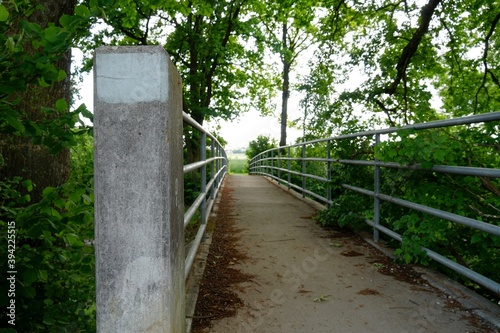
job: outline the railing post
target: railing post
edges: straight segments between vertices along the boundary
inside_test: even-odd
[[[281,166],[281,161],[280,156],[281,158],[281,148],[278,149],[277,166],[278,170],[277,171],[278,182],[281,183],[281,170],[280,172]]]
[[[266,167],[264,163],[265,162],[264,160],[264,156],[266,155],[262,154],[261,154],[259,158],[260,162],[260,171],[261,173],[266,172]]]
[[[291,188],[291,170],[291,148],[289,145],[288,150],[288,182],[288,190],[292,189]]]
[[[375,192],[374,199],[374,223],[375,227],[373,233],[374,241],[379,243],[379,231],[377,228],[380,223],[380,201],[379,197],[380,191],[380,166],[376,165],[374,171],[374,194]],[[374,155],[376,154],[376,150],[380,142],[380,134],[376,133],[375,138]],[[379,162],[377,158],[375,158],[375,162]]]
[[[97,332],[159,332],[180,333],[185,331],[184,242],[183,213],[182,98],[181,79],[175,67],[162,47],[156,46],[134,47],[101,47],[96,51],[94,68],[95,90],[95,152],[95,211]]]
[[[274,176],[274,150],[272,150],[271,153],[271,168],[270,170],[271,176]]]
[[[220,177],[215,177],[215,174],[218,172],[219,168],[219,160],[217,159],[210,164],[211,166],[211,175],[210,179],[214,179],[214,183],[211,189],[210,194],[210,198],[211,200],[215,199],[215,189],[218,188],[219,178]],[[212,158],[220,156],[219,155],[218,148],[218,144],[216,148],[215,142],[212,138],[211,143],[211,156]]]
[[[207,167],[205,163],[201,169],[200,192],[206,194],[207,174]],[[200,153],[200,161],[206,161],[206,138],[207,136],[205,132],[201,132]],[[205,225],[207,218],[207,200],[205,195],[202,203],[200,208],[201,212],[201,223]]]
[[[302,194],[303,198],[305,198],[306,182],[306,177],[303,175],[306,174],[306,163],[305,159],[306,155],[306,146],[304,143],[302,146],[302,186]]]
[[[331,140],[327,140],[327,156],[326,156],[328,161],[327,164],[327,177],[328,181],[327,186],[327,201],[328,199],[327,207],[330,208],[331,206],[332,195],[331,178]]]
[[[264,167],[264,173],[269,173],[269,164],[268,166],[269,161],[267,160],[268,158],[268,153],[266,152],[263,159],[264,159],[263,163]]]

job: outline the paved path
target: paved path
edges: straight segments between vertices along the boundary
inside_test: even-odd
[[[232,189],[233,204],[236,215],[236,227],[241,229],[240,249],[250,258],[237,266],[242,271],[256,276],[252,281],[238,286],[239,294],[246,305],[233,317],[214,321],[209,332],[219,333],[238,332],[320,332],[477,332],[486,332],[467,319],[469,315],[466,311],[450,306],[450,299],[427,285],[418,286],[396,280],[390,276],[381,274],[373,260],[373,250],[365,244],[355,244],[350,238],[331,238],[332,232],[324,230],[314,223],[310,217],[316,213],[313,208],[261,177],[255,176],[228,176],[226,185]],[[345,256],[350,253],[359,256]]]

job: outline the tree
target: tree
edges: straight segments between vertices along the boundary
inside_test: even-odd
[[[7,67],[2,72],[6,83],[9,87],[2,91],[2,109],[9,115],[6,124],[8,125],[7,132],[1,135],[0,148],[4,162],[0,169],[3,179],[19,176],[32,181],[35,187],[31,194],[32,200],[38,201],[44,188],[48,186],[59,186],[67,180],[69,175],[69,150],[62,142],[51,150],[40,145],[37,139],[41,139],[41,124],[63,118],[68,111],[67,103],[70,99],[70,67],[71,61],[70,36],[59,32],[56,27],[50,27],[49,23],[58,23],[62,15],[72,15],[77,1],[52,1],[42,0],[35,9],[23,6],[15,7],[13,3],[7,6],[9,16],[4,21],[2,33],[9,47],[3,51],[8,60],[4,60],[2,65]],[[23,136],[25,130],[31,131],[35,136]],[[32,71],[32,75],[26,75],[23,70]],[[21,66],[17,70],[14,66]],[[26,125],[31,126],[26,130]]]
[[[93,247],[83,246],[83,239],[89,239],[93,236],[92,175],[85,175],[86,181],[82,183],[70,178],[69,148],[76,145],[80,136],[87,133],[87,128],[75,128],[80,115],[89,113],[83,107],[70,111],[70,90],[69,81],[70,49],[76,39],[83,34],[87,33],[90,11],[86,6],[76,6],[76,1],[11,1],[0,4],[0,43],[6,47],[1,49],[0,62],[0,139],[1,143],[0,214],[0,229],[5,230],[9,227],[9,247],[2,247],[1,254],[10,260],[9,269],[16,271],[16,285],[15,296],[5,294],[0,297],[0,304],[5,308],[15,300],[16,311],[15,330],[28,332],[41,331],[91,331],[95,328],[92,309],[94,284],[93,279]],[[9,290],[8,280],[0,282],[2,290]],[[6,311],[0,315],[2,323],[7,324]],[[7,242],[7,232],[0,237]]]
[[[270,149],[275,148],[277,147],[276,140],[273,139],[268,136],[260,135],[256,138],[257,139],[251,141],[248,148],[245,152],[246,155],[249,160],[261,153]]]
[[[270,84],[261,72],[261,57],[259,45],[255,42],[256,50],[246,49],[242,45],[243,39],[252,43],[256,29],[256,17],[249,11],[253,1],[219,1],[191,0],[183,2],[168,2],[155,0],[143,1],[120,0],[103,5],[103,11],[107,14],[102,18],[109,26],[94,37],[91,48],[108,40],[110,44],[119,45],[139,44],[143,45],[162,43],[180,72],[184,85],[184,111],[191,115],[200,124],[211,118],[233,119],[240,113],[246,111],[251,104],[265,105],[264,96],[270,96],[261,90],[267,90]],[[196,134],[186,128],[185,134],[188,153],[187,157],[189,162],[196,161],[199,153]]]
[[[290,92],[290,74],[297,58],[301,53],[308,49],[313,42],[315,30],[312,23],[314,18],[314,5],[308,1],[281,1],[277,2],[270,0],[265,6],[260,14],[262,18],[261,25],[263,25],[266,36],[265,40],[271,51],[279,55],[282,66],[282,74],[281,89],[282,97],[280,122],[281,126],[280,146],[286,146],[288,114],[288,103]]]
[[[363,118],[374,116],[390,125],[408,124],[414,122],[438,119],[447,114],[455,116],[486,112],[499,109],[499,69],[494,60],[499,54],[494,46],[500,36],[496,32],[500,14],[493,4],[484,0],[453,3],[431,0],[424,3],[416,1],[382,1],[348,2],[341,0],[332,0],[323,3],[326,12],[319,18],[321,34],[320,44],[311,65],[313,69],[309,80],[316,80],[314,77],[322,64],[333,64],[327,68],[335,79],[333,85],[337,87],[330,101],[332,112],[310,116],[311,122],[323,127],[335,126],[335,121],[330,122],[328,114],[337,114],[333,119],[346,118],[356,108],[364,113]],[[440,110],[435,107],[443,104]]]

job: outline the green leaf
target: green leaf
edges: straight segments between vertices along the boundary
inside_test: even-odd
[[[58,72],[58,76],[57,81],[59,82],[65,79],[67,75],[65,71],[60,69]]]
[[[43,77],[41,77],[40,79],[39,77],[38,84],[42,87],[50,87],[50,84],[47,83]]]
[[[52,187],[46,187],[43,191],[42,193],[43,197],[47,197],[50,194],[56,190],[56,188]]]
[[[16,330],[11,328],[1,328],[0,331],[0,333],[16,333]]]
[[[43,323],[49,326],[54,325],[55,321],[52,317],[46,316],[45,318],[44,316]]]
[[[15,43],[12,37],[8,37],[6,42],[5,43],[7,49],[11,52],[13,52],[15,49]]]
[[[66,111],[68,109],[68,105],[66,101],[63,99],[58,99],[56,103],[56,109],[59,111]]]
[[[478,232],[473,235],[472,234],[471,240],[471,244],[473,244],[483,241],[484,239],[483,235],[479,232]]]
[[[73,234],[66,234],[65,237],[66,243],[73,247],[79,248],[84,246],[84,244],[77,235]]]
[[[17,118],[15,117],[9,116],[5,118],[6,122],[12,127],[14,128],[21,133],[24,133],[25,131],[25,127],[21,121]]]
[[[38,273],[36,269],[28,269],[23,275],[23,281],[26,285],[30,285],[38,280]]]
[[[60,24],[65,28],[66,28],[70,27],[73,23],[78,21],[81,20],[77,17],[69,15],[63,15],[59,20]]]
[[[54,205],[58,208],[61,209],[65,207],[66,201],[62,198],[58,198],[54,201]]]
[[[88,8],[87,7],[82,5],[79,5],[75,7],[75,14],[81,17],[86,18],[90,16],[90,12]]]
[[[25,187],[28,192],[31,192],[33,189],[33,185],[31,180],[26,180],[24,181],[23,181],[22,185]]]
[[[45,36],[46,39],[51,42],[57,42],[59,39],[59,37],[58,37],[61,31],[61,28],[54,26],[49,26],[44,30]]]
[[[3,22],[7,20],[9,16],[9,13],[5,7],[6,6],[4,6],[0,4],[0,22]]]
[[[46,282],[48,279],[48,274],[46,270],[41,270],[38,272],[39,274],[40,281]]]
[[[93,116],[92,112],[89,111],[85,104],[81,104],[77,109],[76,111],[80,113],[83,117],[88,119],[92,121],[93,123]]]
[[[71,201],[75,202],[75,203],[80,201],[81,196],[83,192],[83,191],[81,188],[70,193],[69,196],[68,196]]]

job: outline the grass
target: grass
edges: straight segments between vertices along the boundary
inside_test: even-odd
[[[230,157],[229,162],[229,173],[234,174],[244,174],[248,173],[248,167],[247,160],[245,159],[231,159]]]

